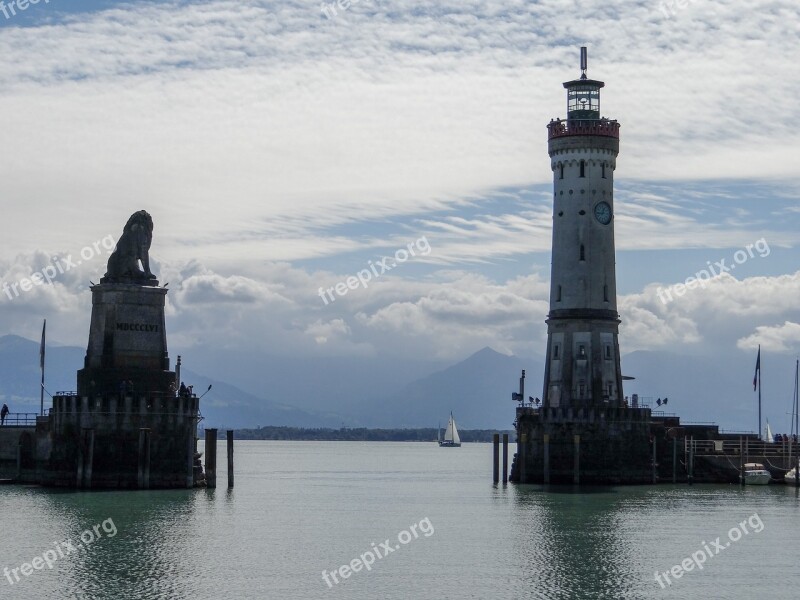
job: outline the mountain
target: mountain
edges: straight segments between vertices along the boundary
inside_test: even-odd
[[[508,429],[515,418],[511,393],[517,391],[521,369],[527,369],[526,396],[540,397],[543,373],[542,359],[527,359],[501,354],[487,347],[454,365],[380,357],[365,359],[343,357],[336,359],[312,357],[306,359],[238,354],[217,349],[213,353],[200,347],[185,352],[182,378],[199,393],[214,385],[201,403],[205,426],[248,428],[260,426],[324,427],[431,427],[445,422],[452,410],[461,429]],[[670,397],[667,411],[679,414],[684,422],[718,422],[723,429],[757,430],[757,397],[752,387],[755,356],[735,350],[716,356],[701,356],[661,351],[638,351],[622,356],[623,373],[636,378],[625,382],[625,395],[639,394],[643,398]],[[39,343],[12,335],[0,337],[0,395],[14,412],[39,412]],[[793,389],[794,357],[763,353],[763,422],[769,419],[774,432],[788,431]],[[48,345],[46,389],[50,392],[75,389],[75,372],[82,366],[85,350],[77,347]]]
[[[372,414],[371,426],[422,427],[446,421],[451,410],[460,428],[475,429],[509,429],[515,417],[514,409],[516,405],[511,398],[512,392],[518,391],[519,379],[522,369],[527,369],[526,395],[540,397],[543,368],[541,364],[502,354],[486,347],[457,364],[411,383],[386,399],[375,399],[372,406],[364,405],[364,413]]]
[[[39,351],[41,344],[15,335],[0,336],[0,391],[7,402],[15,403],[16,407],[11,407],[13,412],[38,412],[40,401],[40,385],[41,377]],[[47,345],[47,374],[46,389],[50,392],[75,390],[76,382],[75,372],[82,367],[85,351],[78,348],[61,346],[53,346]]]
[[[339,427],[343,420],[339,414],[306,411],[287,405],[270,401],[248,393],[230,384],[183,369],[182,379],[194,387],[199,396],[212,384],[212,390],[201,400],[201,412],[204,416],[203,427],[243,428],[261,425],[278,425],[302,427]],[[39,343],[16,336],[9,335],[0,337],[0,396],[13,412],[38,412],[40,404],[39,393],[40,380],[39,359]],[[46,390],[52,394],[75,389],[76,371],[83,366],[85,350],[77,347],[63,346],[47,345]],[[45,395],[45,409],[50,405],[49,395]]]
[[[279,356],[262,352],[244,352],[237,348],[213,349],[198,346],[190,349],[175,351],[174,346],[172,354],[183,354],[183,364],[198,373],[203,373],[235,383],[237,387],[257,397],[266,396],[276,402],[297,407],[305,411],[323,413],[334,412],[345,415],[345,424],[349,426],[362,426],[371,421],[373,413],[381,414],[373,402],[377,394],[385,401],[387,395],[419,379],[448,366],[448,363],[382,356]]]

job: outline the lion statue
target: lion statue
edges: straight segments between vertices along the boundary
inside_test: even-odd
[[[157,277],[150,271],[149,250],[152,242],[153,226],[153,219],[146,211],[141,210],[130,217],[117,243],[114,251],[109,258],[107,272],[101,282],[131,282],[143,284],[152,283]],[[138,267],[140,260],[142,268]]]

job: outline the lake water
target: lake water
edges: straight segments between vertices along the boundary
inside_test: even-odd
[[[59,492],[12,486],[0,487],[0,569],[18,569],[19,583],[0,575],[0,598],[13,600],[82,598],[123,600],[146,599],[452,599],[739,599],[799,597],[800,503],[795,488],[686,485],[603,489],[529,486],[494,487],[491,482],[491,445],[471,444],[458,449],[440,449],[434,443],[236,442],[236,490],[227,491],[223,444],[219,449],[218,490],[147,492]],[[668,571],[696,552],[705,553],[703,541],[711,553],[700,571],[695,567],[662,589],[653,573]],[[52,565],[25,576],[18,567],[47,552]],[[367,571],[359,561],[345,580],[338,569],[361,556],[374,562]],[[322,571],[336,571],[339,583],[326,584]]]

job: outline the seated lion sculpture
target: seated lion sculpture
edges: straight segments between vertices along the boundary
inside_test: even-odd
[[[107,272],[101,282],[129,282],[142,284],[153,283],[156,277],[150,270],[149,257],[149,250],[152,242],[153,224],[152,218],[146,211],[142,210],[133,214],[128,221],[114,251],[109,258]],[[141,260],[142,268],[138,267]]]

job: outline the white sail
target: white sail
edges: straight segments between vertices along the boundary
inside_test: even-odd
[[[454,439],[453,435],[454,429],[454,422],[452,416],[451,416],[446,429],[444,437],[444,442],[452,442]],[[457,431],[456,434],[457,436]]]
[[[456,425],[453,417],[451,413],[445,434],[444,441],[449,443],[460,444],[460,439]]]
[[[460,444],[461,442],[457,428],[454,420],[451,415],[451,418],[453,441],[456,444]]]
[[[767,419],[764,434],[764,440],[762,441],[769,442],[773,442],[774,440],[773,434],[769,424],[769,421]]]

